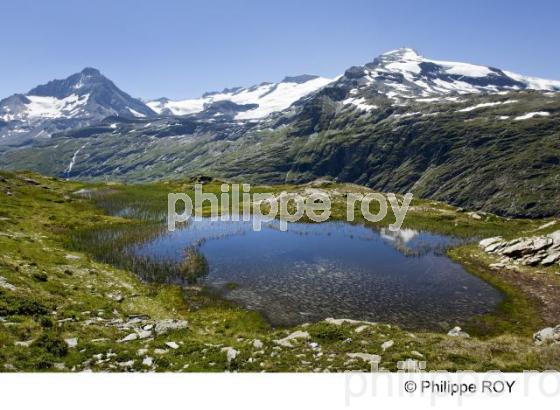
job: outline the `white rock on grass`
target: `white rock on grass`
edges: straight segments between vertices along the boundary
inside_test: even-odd
[[[376,323],[372,322],[356,320],[344,318],[339,319],[331,318],[325,318],[324,322],[335,325],[349,324],[362,325],[376,325]]]
[[[170,348],[174,349],[178,349],[179,347],[179,346],[176,342],[172,341],[171,342],[167,342],[164,344]]]
[[[553,253],[549,253],[548,256],[541,260],[543,261],[539,262],[542,264],[540,265],[546,266],[550,265],[560,260],[560,252],[557,252]]]
[[[188,322],[184,320],[172,319],[164,319],[156,322],[155,325],[154,330],[156,334],[162,334],[168,331],[173,330],[183,329],[188,327]]]
[[[228,364],[232,362],[236,358],[239,353],[239,351],[238,351],[232,347],[223,347],[221,350],[221,351],[226,353],[226,357]]]
[[[68,346],[68,347],[72,348],[76,347],[78,343],[78,339],[76,338],[69,338],[65,339],[65,341]]]
[[[153,358],[148,356],[147,356],[143,358],[142,364],[145,366],[151,367],[153,364]]]
[[[392,339],[381,344],[381,347],[383,351],[384,351],[393,346],[394,345],[394,341]]]
[[[138,332],[137,330],[138,337],[141,339],[145,339],[150,337],[151,335],[152,337],[152,333],[151,331],[143,330],[139,330]]]
[[[378,363],[382,360],[380,355],[364,353],[347,353],[347,356],[353,359],[358,359],[371,363]]]
[[[139,337],[137,333],[132,333],[128,335],[119,341],[122,343],[137,340]]]
[[[461,327],[457,326],[456,326],[448,332],[448,336],[457,337],[470,337],[467,332],[462,331]]]
[[[540,345],[549,342],[560,342],[560,325],[555,326],[554,328],[550,327],[542,329],[534,334],[533,337],[535,344]]]
[[[261,340],[257,339],[256,338],[253,342],[253,346],[255,349],[259,349],[259,350],[263,348],[263,344]]]
[[[556,224],[556,222],[557,221],[553,220],[538,227],[536,230],[540,230],[545,229],[552,226]]]
[[[345,323],[350,324],[360,324],[364,322],[362,322],[357,320],[349,319],[341,318],[343,319],[327,318],[324,321],[324,322],[335,325],[341,325]]]
[[[309,339],[310,336],[308,332],[299,330],[292,333],[284,338],[272,341],[277,345],[290,348],[294,346],[290,342],[297,339]]]
[[[479,246],[482,248],[486,248],[489,246],[497,243],[503,241],[503,238],[500,236],[495,236],[497,237],[492,237],[484,239],[479,242]]]
[[[16,286],[13,285],[8,282],[7,279],[1,276],[0,277],[0,287],[13,291],[17,290]]]

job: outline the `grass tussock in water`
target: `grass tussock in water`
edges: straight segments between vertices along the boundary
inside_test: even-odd
[[[208,275],[209,268],[208,267],[208,263],[204,255],[194,246],[190,246],[186,249],[184,259],[179,266],[179,271],[181,278],[185,280],[189,284],[195,284],[200,279]]]

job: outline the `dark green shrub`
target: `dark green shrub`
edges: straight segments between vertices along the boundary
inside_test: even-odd
[[[48,332],[43,334],[33,342],[32,346],[40,348],[45,350],[49,353],[55,356],[60,357],[65,356],[68,352],[68,347],[66,343],[60,336],[53,332]]]
[[[34,273],[33,276],[34,279],[40,282],[46,282],[48,279],[48,277],[46,273],[44,272],[37,272],[39,273]]]
[[[350,333],[342,326],[333,325],[328,323],[318,323],[309,328],[309,332],[313,339],[316,339],[322,342],[331,342],[342,341],[350,337]]]
[[[12,295],[5,294],[0,291],[0,316],[21,315],[27,315],[31,316],[36,315],[46,315],[50,310],[42,303],[33,299]]]

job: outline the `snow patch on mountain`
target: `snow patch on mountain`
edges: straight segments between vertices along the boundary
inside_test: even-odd
[[[457,110],[457,112],[468,112],[482,108],[490,107],[495,106],[507,104],[515,103],[518,101],[516,100],[508,100],[506,101],[498,101],[494,102],[482,103],[472,106]]]
[[[530,119],[536,117],[545,117],[550,116],[550,113],[545,111],[541,111],[539,112],[532,112],[519,116],[515,117],[514,120],[517,121],[525,120]]]
[[[351,105],[363,111],[370,111],[378,108],[376,105],[368,104],[365,99],[366,98],[360,97],[362,98],[349,98],[343,101],[343,105]]]
[[[258,104],[255,108],[238,113],[235,119],[253,119],[262,118],[274,112],[283,110],[289,107],[292,103],[332,82],[332,79],[322,77],[308,76],[302,82],[301,77],[288,77],[285,81],[278,83],[264,83],[248,88],[241,88],[229,89],[216,93],[208,93],[200,98],[175,101],[164,99],[150,101],[146,104],[159,114],[169,113],[175,115],[186,115],[200,112],[213,103],[219,101],[230,101],[239,105]]]
[[[525,83],[529,89],[540,90],[560,91],[560,81],[521,75],[508,71],[502,71],[511,78],[517,81]]]
[[[28,95],[26,98],[29,102],[25,106],[24,110],[17,112],[12,112],[8,106],[3,107],[6,113],[1,118],[6,121],[25,119],[52,118],[69,117],[74,117],[80,114],[80,109],[88,103],[89,94],[79,95],[73,94],[64,98],[60,98],[45,96]]]

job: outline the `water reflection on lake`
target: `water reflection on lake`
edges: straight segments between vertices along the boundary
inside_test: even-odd
[[[225,222],[206,219],[173,232],[168,232],[149,242],[136,246],[133,250],[135,254],[163,261],[180,261],[188,245],[197,244],[208,260],[210,271],[205,281],[209,285],[223,290],[226,298],[240,303],[247,308],[259,310],[275,325],[288,325],[334,317],[393,323],[413,328],[436,328],[442,321],[452,326],[478,314],[491,311],[502,298],[499,292],[446,257],[444,250],[459,241],[450,237],[406,229],[396,232],[386,230],[376,231],[367,227],[340,222],[316,224],[291,223],[287,232],[279,231],[277,223],[264,225],[260,232],[253,232],[251,222]],[[229,290],[227,283],[239,285]]]

